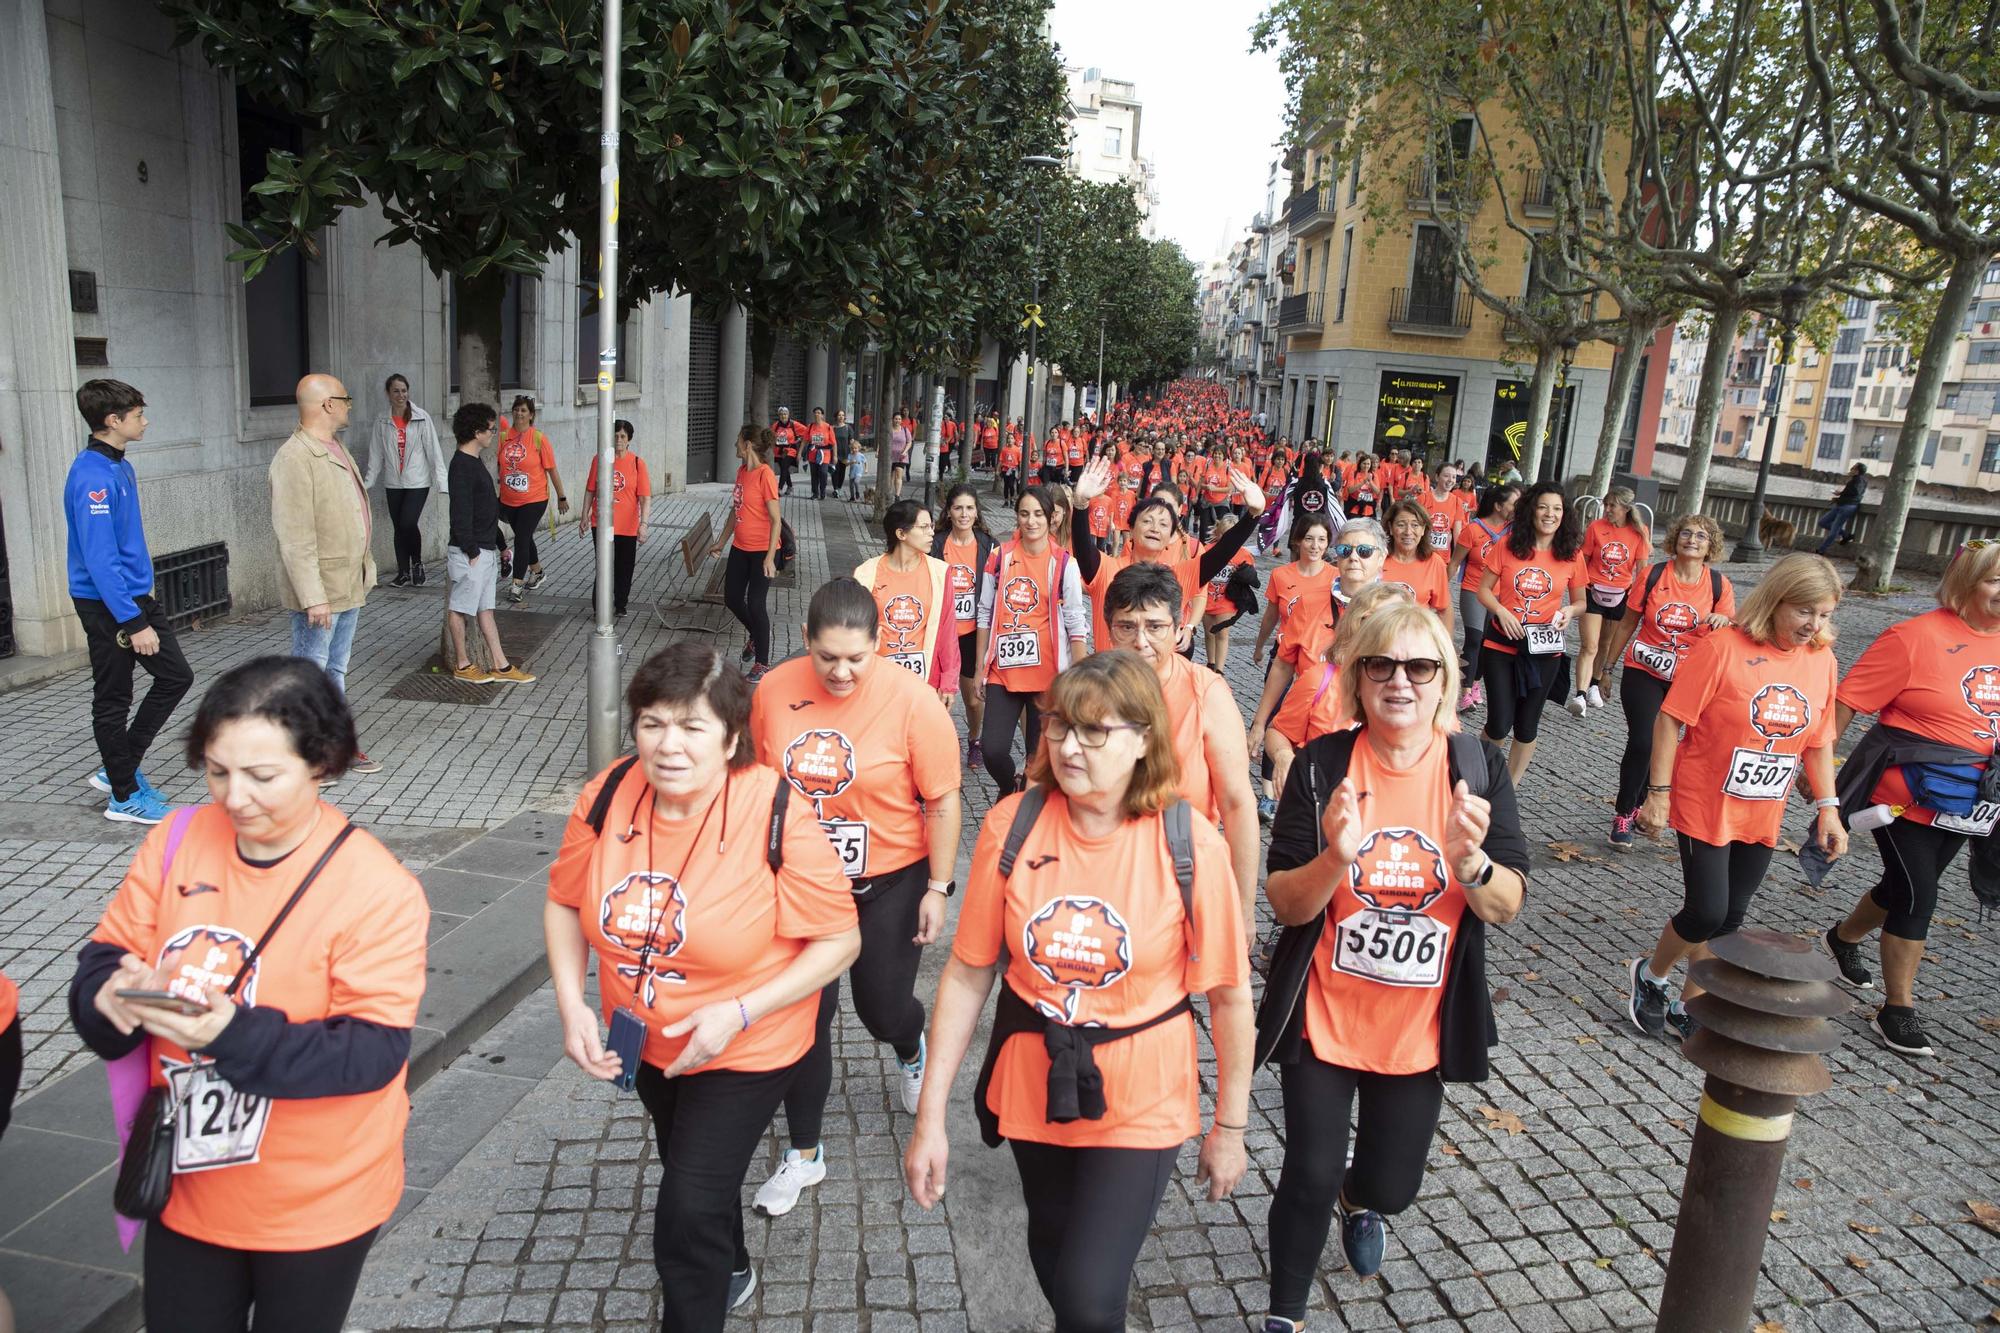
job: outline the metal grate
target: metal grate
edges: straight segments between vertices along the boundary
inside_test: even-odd
[[[156,596],[170,624],[176,628],[184,628],[202,619],[219,617],[233,607],[228,582],[229,555],[225,543],[215,543],[161,556],[155,560]]]
[[[719,331],[714,322],[697,317],[690,321],[689,371],[687,388],[688,406],[686,453],[686,476],[689,483],[712,481],[717,477],[716,440],[718,407]]]
[[[72,313],[96,314],[99,308],[96,275],[91,270],[68,270],[70,305]]]
[[[781,405],[789,406],[794,419],[810,422],[812,405],[806,402],[807,385],[806,366],[807,349],[787,336],[781,336],[774,351],[771,387],[771,407],[774,420],[776,408]]]
[[[404,675],[387,693],[393,699],[471,706],[490,705],[506,691],[517,687],[504,684],[470,684],[454,678],[441,657],[434,654],[424,666]],[[510,659],[532,666],[534,657],[544,644],[571,617],[520,611],[495,611],[496,627]]]

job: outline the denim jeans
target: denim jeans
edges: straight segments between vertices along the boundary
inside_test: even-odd
[[[1858,514],[1859,504],[1837,505],[1822,515],[1818,526],[1828,534],[1817,550],[1823,554],[1833,545],[1843,539],[1850,525]]]
[[[332,615],[330,627],[316,628],[310,625],[305,611],[291,612],[292,634],[291,655],[311,660],[327,671],[337,689],[344,696],[347,667],[360,608],[356,607]]]

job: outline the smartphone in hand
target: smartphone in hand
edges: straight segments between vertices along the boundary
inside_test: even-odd
[[[168,1009],[190,1017],[208,1013],[208,1006],[164,990],[137,988],[119,988],[113,992],[117,998],[133,1004]]]

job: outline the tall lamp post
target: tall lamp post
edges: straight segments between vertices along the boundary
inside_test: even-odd
[[[617,363],[617,273],[622,35],[622,1],[603,6],[602,27],[599,228],[597,417],[596,467],[600,483],[596,504],[595,561],[596,571],[595,626],[587,652],[587,762],[594,773],[609,765],[619,753],[619,693],[618,649],[612,614],[612,568],[615,378]]]
[[[1767,557],[1760,530],[1765,511],[1769,479],[1786,370],[1794,352],[1796,328],[1810,294],[1810,289],[1796,278],[1780,292],[1780,348],[1766,400],[1767,421],[1764,442],[1745,528],[1732,556],[1737,562],[1760,563]]]
[[[1032,280],[1032,294],[1026,322],[1029,331],[1026,413],[1028,420],[1027,444],[1041,441],[1036,375],[1037,355],[1037,334],[1042,322],[1040,311],[1040,270],[1043,212],[1040,192],[1034,192],[1035,239],[1031,266]],[[1029,155],[1021,159],[1024,165],[1040,168],[1059,168],[1062,164],[1059,158],[1047,155]]]

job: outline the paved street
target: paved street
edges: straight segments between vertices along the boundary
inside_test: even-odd
[[[1528,911],[1495,939],[1490,963],[1502,1040],[1488,1084],[1451,1088],[1424,1195],[1395,1225],[1381,1277],[1355,1282],[1331,1245],[1312,1317],[1317,1328],[1585,1329],[1647,1326],[1663,1274],[1700,1078],[1669,1043],[1640,1041],[1621,1017],[1620,962],[1642,948],[1678,899],[1678,870],[1664,843],[1619,856],[1602,845],[1622,719],[1614,706],[1579,723],[1552,713],[1522,802],[1537,860]],[[654,1328],[651,1148],[642,1111],[561,1061],[549,995],[543,990],[416,1095],[409,1205],[373,1255],[350,1323],[357,1329]],[[1837,1086],[1801,1108],[1768,1245],[1759,1315],[1792,1330],[1971,1327],[2000,1301],[2000,1238],[1971,1220],[1972,1204],[2000,1200],[2000,1109],[1989,1094],[2000,1068],[2000,1004],[1991,998],[1993,926],[1977,923],[1963,864],[1952,871],[1918,992],[1939,1058],[1915,1063],[1887,1053],[1853,1014],[1846,1047],[1829,1057]],[[910,1118],[891,1107],[891,1063],[846,1013],[827,1130],[830,1176],[787,1218],[749,1223],[765,1284],[739,1325],[773,1333],[977,1333],[1047,1325],[1026,1261],[1011,1158],[978,1147],[961,1081],[950,1201],[930,1215],[905,1202],[896,1167]],[[569,533],[551,544],[550,581],[525,612],[557,622],[542,648],[521,655],[544,679],[479,707],[387,697],[435,646],[439,589],[378,591],[364,618],[351,687],[382,774],[345,780],[334,796],[418,867],[525,809],[564,810],[581,775],[586,548]],[[0,964],[23,984],[29,1090],[84,1061],[62,1018],[62,994],[74,950],[108,897],[138,831],[102,821],[88,789],[87,681],[79,675],[0,697],[9,744],[0,760]],[[1137,1271],[1135,1327],[1238,1329],[1264,1309],[1264,1217],[1282,1158],[1277,1084],[1266,1072],[1254,1086],[1251,1176],[1226,1204],[1198,1200],[1190,1150]],[[677,539],[720,487],[659,504],[622,640],[634,658],[685,633],[715,633],[733,650],[737,631],[680,568]],[[801,538],[803,570],[773,595],[782,651],[796,651],[807,590],[872,547],[857,507],[792,500],[785,507]],[[1823,929],[1874,876],[1868,842],[1818,896],[1781,860],[1752,918],[1790,932]],[[282,615],[258,612],[186,636],[199,679],[286,641]],[[1929,604],[1915,594],[1843,606],[1841,658],[1850,661],[1885,623]],[[153,774],[176,800],[196,799],[200,784],[168,762],[190,704],[157,750]],[[1228,674],[1247,715],[1259,679],[1241,650]],[[992,791],[982,774],[967,788],[972,821],[984,816]],[[930,950],[926,986],[944,959]]]

